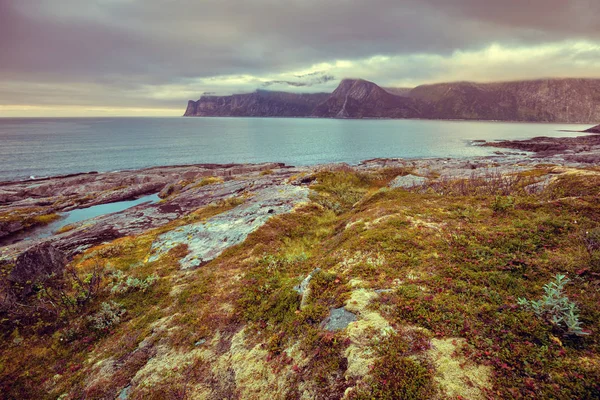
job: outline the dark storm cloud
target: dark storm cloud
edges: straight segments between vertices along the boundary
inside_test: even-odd
[[[37,87],[42,94],[51,91],[46,85],[70,85],[70,90],[81,91],[81,100],[126,105],[134,102],[118,98],[146,95],[144,88],[155,85],[186,85],[194,79],[237,74],[268,76],[305,68],[316,63],[361,59],[377,55],[396,55],[421,53],[449,55],[456,50],[480,49],[493,42],[526,45],[571,39],[600,41],[600,0],[515,0],[493,1],[469,0],[303,0],[204,0],[0,0],[0,82],[4,82],[4,93],[0,95],[0,104],[14,104],[18,101],[38,102],[33,94]],[[46,100],[77,102],[77,95],[70,92],[55,92]],[[146,104],[172,105],[171,101],[147,99]],[[303,80],[271,79],[303,84]],[[98,89],[97,98],[84,91]]]

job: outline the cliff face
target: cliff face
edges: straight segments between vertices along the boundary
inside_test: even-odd
[[[327,99],[329,95],[325,93],[307,94],[299,94],[291,93],[263,91],[259,90],[255,92],[246,94],[238,94],[230,96],[203,96],[196,102],[190,100],[184,116],[249,116],[266,117],[271,116],[300,117],[309,116],[317,105]]]
[[[409,97],[424,101],[432,107],[430,117],[448,119],[471,119],[548,122],[589,123],[600,120],[600,79],[550,79],[546,80],[523,81],[482,84],[467,82],[448,83],[419,86],[410,92]]]
[[[489,120],[574,123],[594,123],[600,120],[600,79],[553,79],[482,84],[469,82],[445,83],[419,86],[411,90],[403,88],[382,88],[370,81],[345,79],[332,94],[305,94],[259,91],[253,93],[228,96],[204,96],[196,102],[190,101],[184,116],[260,116],[293,117],[308,116],[328,118],[407,118]]]

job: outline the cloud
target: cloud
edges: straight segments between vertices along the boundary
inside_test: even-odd
[[[335,81],[335,77],[332,75],[323,74],[319,72],[315,72],[302,75],[294,75],[293,78],[297,78],[297,80],[270,80],[262,83],[261,86],[264,87],[269,87],[274,85],[283,86],[281,87],[289,86],[295,88],[307,87],[311,87],[323,84],[331,81]]]
[[[188,98],[197,98],[204,92],[251,91],[263,86],[271,90],[328,91],[338,82],[324,77],[364,77],[385,85],[407,84],[456,79],[483,80],[513,79],[538,76],[590,76],[598,65],[600,36],[597,17],[600,13],[600,3],[596,0],[507,0],[500,2],[483,2],[478,0],[266,0],[38,0],[0,0],[0,104],[9,105],[182,108]]]

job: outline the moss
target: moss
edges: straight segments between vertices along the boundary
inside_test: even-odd
[[[400,335],[391,335],[379,343],[376,348],[379,357],[373,366],[371,376],[365,382],[361,383],[351,395],[353,399],[414,399],[437,398],[438,388],[434,380],[434,368],[425,360],[410,355],[410,347]]]
[[[72,224],[68,224],[60,228],[55,231],[56,234],[60,234],[65,233],[71,231],[76,228],[76,225]]]
[[[56,214],[57,213],[54,213],[50,214],[46,214],[33,217],[33,223],[37,225],[46,225],[57,220],[58,219],[60,219],[60,215]]]
[[[37,226],[46,225],[61,218],[60,214],[49,212],[47,208],[41,207],[27,207],[25,208],[20,208],[5,212],[0,213],[0,224],[20,223],[23,230]]]
[[[217,184],[223,183],[223,178],[219,177],[214,177],[210,177],[204,178],[198,182],[199,183],[193,185],[192,187],[196,188],[203,187],[208,185]]]

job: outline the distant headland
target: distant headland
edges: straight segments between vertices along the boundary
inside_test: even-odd
[[[343,79],[333,93],[320,93],[304,94],[259,90],[249,93],[224,96],[204,95],[197,101],[189,101],[184,116],[289,117],[339,118],[394,118],[484,120],[566,123],[597,123],[600,119],[600,79],[548,79],[487,83],[459,82],[423,85],[412,88],[384,88],[363,79]]]

